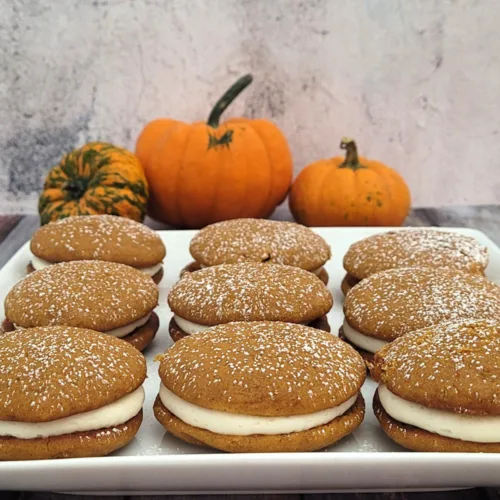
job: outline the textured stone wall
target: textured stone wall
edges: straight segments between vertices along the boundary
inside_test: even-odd
[[[228,114],[269,117],[282,127],[291,144],[296,172],[312,160],[337,154],[341,135],[356,136],[363,154],[383,160],[398,169],[410,183],[416,205],[433,205],[500,202],[500,31],[498,27],[500,4],[497,0],[428,0],[414,3],[401,0],[253,0],[6,0],[0,3],[0,212],[36,211],[36,199],[46,171],[63,153],[89,140],[102,139],[132,148],[143,123],[162,114],[190,121],[206,118],[211,104],[234,79],[247,72],[254,73],[255,82]]]

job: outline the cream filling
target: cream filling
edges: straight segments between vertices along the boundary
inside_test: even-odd
[[[107,334],[114,336],[118,338],[122,338],[133,332],[134,330],[147,323],[152,313],[128,325],[114,329],[109,331],[101,332]],[[14,323],[12,324],[16,330],[20,330],[24,328]]]
[[[63,418],[46,422],[32,422],[0,421],[0,436],[8,436],[23,439],[29,439],[42,438],[67,434],[103,429],[123,424],[138,414],[143,406],[145,394],[142,386],[133,392],[114,402],[97,409]]]
[[[305,431],[327,423],[347,412],[354,404],[358,396],[357,394],[338,406],[310,414],[279,417],[269,417],[238,414],[204,408],[185,401],[173,393],[161,383],[159,394],[160,400],[168,410],[184,422],[195,427],[205,429],[218,434],[246,436],[258,434],[263,435],[277,435]]]
[[[480,443],[500,443],[500,416],[479,416],[459,414],[443,410],[427,408],[419,404],[402,399],[389,391],[385,385],[380,384],[378,390],[380,402],[384,409],[393,419],[448,438]]]
[[[177,324],[181,330],[185,333],[190,335],[200,333],[217,325],[203,325],[192,322],[181,317],[175,314],[174,313],[174,318]],[[298,324],[304,325],[308,325],[308,322],[300,323]]]
[[[308,271],[310,272],[318,276],[319,276],[323,269],[323,266],[320,267],[314,270]]]
[[[193,334],[200,333],[212,327],[213,326],[202,325],[194,323],[179,316],[174,313],[174,318],[177,324],[181,330],[185,333],[190,335]]]
[[[146,324],[150,318],[152,313],[149,313],[148,315],[130,324],[108,331],[102,332],[115,337],[122,338],[128,335],[138,328]]]
[[[345,336],[351,343],[360,348],[371,353],[375,353],[389,343],[389,342],[365,335],[354,329],[347,323],[347,320],[344,320],[343,327],[343,331]]]
[[[47,261],[36,256],[32,254],[31,263],[35,270],[40,270],[52,265],[56,263]],[[158,272],[159,272],[162,267],[163,263],[161,262],[153,266],[145,268],[136,268],[139,270],[150,276],[154,276]]]

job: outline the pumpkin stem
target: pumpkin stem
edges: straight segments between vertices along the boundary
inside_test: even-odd
[[[236,81],[223,95],[216,103],[209,116],[207,122],[210,127],[217,128],[219,125],[219,121],[222,114],[237,96],[252,82],[253,78],[251,74],[247,74]]]
[[[66,182],[62,187],[65,192],[67,200],[79,200],[84,194],[87,189],[88,181],[81,179],[73,179]]]
[[[355,141],[351,138],[343,137],[340,144],[340,148],[346,150],[346,154],[344,162],[338,168],[349,168],[355,170],[362,168],[367,168],[359,163],[357,148]]]

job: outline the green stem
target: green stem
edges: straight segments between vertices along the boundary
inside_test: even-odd
[[[221,115],[237,96],[252,82],[253,78],[251,74],[247,74],[236,81],[223,95],[217,102],[213,108],[207,120],[208,125],[214,128],[218,127]]]
[[[343,137],[340,144],[340,148],[346,150],[346,154],[344,162],[338,168],[349,168],[355,170],[362,168],[367,168],[362,165],[359,162],[356,143],[352,138]]]

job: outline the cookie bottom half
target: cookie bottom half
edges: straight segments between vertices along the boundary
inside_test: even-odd
[[[159,319],[156,313],[153,311],[148,321],[142,326],[138,328],[133,332],[126,336],[122,338],[140,351],[143,351],[154,339],[159,328]]]
[[[344,295],[348,295],[346,294],[357,284],[362,280],[359,280],[353,276],[346,274],[341,283],[341,289]]]
[[[381,427],[388,437],[401,446],[412,451],[423,452],[450,452],[467,453],[471,452],[492,453],[496,453],[500,452],[500,443],[478,443],[460,440],[439,435],[419,428],[411,425],[405,424],[394,419],[388,414],[382,406],[377,391],[375,394],[373,402],[373,409]]]
[[[190,337],[190,334],[185,333],[178,325],[174,317],[172,317],[169,326],[169,332],[172,339],[176,342],[186,337]],[[317,329],[329,332],[331,331],[329,323],[326,315],[323,315],[310,323],[308,326]]]
[[[154,414],[158,421],[172,434],[182,440],[192,444],[214,448],[223,451],[237,453],[298,452],[315,451],[331,445],[353,432],[362,423],[365,412],[365,406],[363,398],[360,393],[355,403],[346,413],[323,425],[304,431],[278,435],[255,435],[243,436],[219,434],[187,424],[168,411],[158,396],[154,404]]]
[[[0,437],[0,460],[6,461],[31,460],[92,457],[105,456],[123,447],[133,439],[138,431],[142,422],[143,414],[142,409],[137,415],[123,424],[107,428],[44,438],[22,439],[11,437]]]

